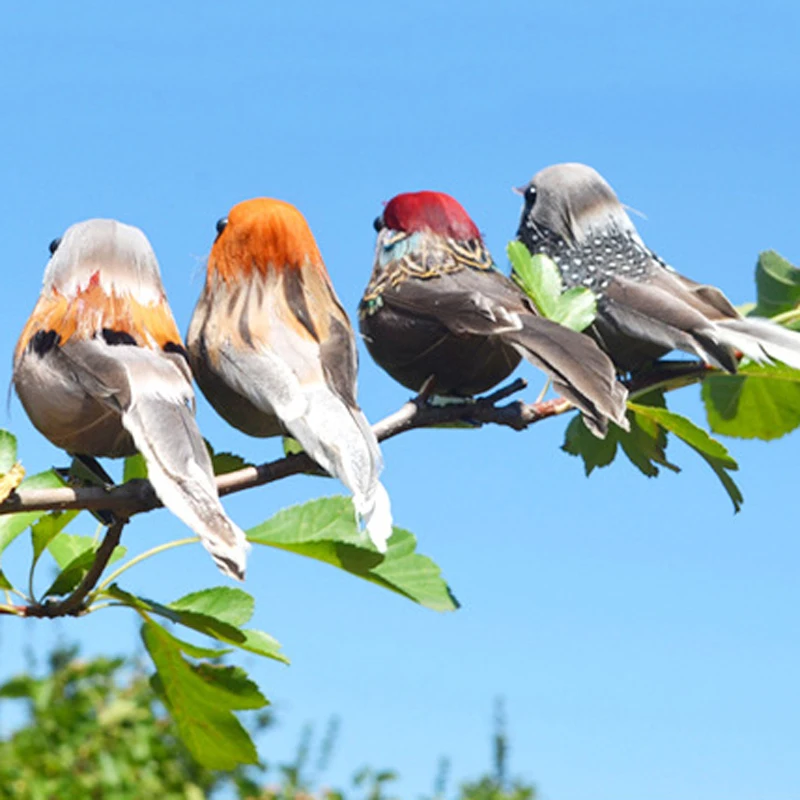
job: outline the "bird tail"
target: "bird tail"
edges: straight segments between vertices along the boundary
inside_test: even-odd
[[[629,425],[626,415],[627,390],[617,379],[613,363],[591,338],[546,319],[529,315],[522,318],[523,326],[521,330],[508,332],[504,335],[528,361],[543,370],[551,377],[555,389],[579,409],[589,430],[601,439],[607,434],[609,419],[628,431]]]
[[[248,545],[243,531],[230,520],[220,502],[214,480],[211,462],[190,408],[169,398],[154,396],[140,396],[135,398],[122,417],[123,425],[130,433],[137,448],[144,456],[148,469],[148,476],[156,494],[166,507],[194,531],[223,573],[238,580],[244,580]]]
[[[350,408],[324,385],[307,391],[308,407],[303,417],[284,421],[293,437],[297,439],[312,458],[329,473],[338,478],[352,493],[357,518],[364,526],[370,539],[380,552],[386,552],[388,540],[392,532],[392,516],[388,493],[378,479],[383,466],[383,462],[376,437],[362,412],[357,408]]]
[[[787,329],[765,318],[747,317],[722,320],[716,323],[715,329],[723,343],[740,351],[746,356],[757,362],[772,361],[781,362],[795,369],[800,369],[800,333]]]

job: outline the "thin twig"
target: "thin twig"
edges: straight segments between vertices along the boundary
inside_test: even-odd
[[[65,616],[79,616],[84,610],[84,601],[90,592],[94,588],[120,540],[123,529],[128,520],[124,518],[116,520],[107,530],[104,538],[88,571],[76,589],[62,601],[49,601],[42,604],[33,604],[25,608],[24,616],[33,617],[44,617],[51,618]]]
[[[379,441],[384,441],[407,431],[462,422],[478,427],[487,424],[496,424],[522,430],[544,419],[565,413],[574,407],[562,398],[529,404],[516,401],[499,407],[496,403],[525,387],[525,380],[519,379],[483,398],[461,404],[438,406],[429,405],[423,394],[411,400],[397,411],[372,426]],[[109,490],[100,487],[44,489],[16,491],[0,504],[0,515],[34,510],[41,511],[76,509],[106,509],[129,516],[162,506],[147,480],[134,480]],[[283,479],[293,475],[320,473],[319,466],[304,453],[291,455],[257,466],[251,466],[217,477],[216,482],[220,495],[230,494]],[[653,370],[636,376],[628,385],[632,398],[656,388],[670,390],[701,381],[717,371],[698,362],[658,362]]]

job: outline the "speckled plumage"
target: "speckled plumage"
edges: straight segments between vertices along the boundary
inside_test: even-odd
[[[730,372],[736,372],[738,350],[757,361],[778,360],[800,368],[800,335],[763,320],[742,317],[718,288],[696,283],[682,276],[645,245],[612,189],[596,171],[583,164],[558,164],[540,171],[522,191],[525,200],[517,235],[533,254],[545,253],[558,265],[565,285],[589,287],[598,297],[598,315],[590,332],[623,372],[634,370],[674,349],[686,351]]]

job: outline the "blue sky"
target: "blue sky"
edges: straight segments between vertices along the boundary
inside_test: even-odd
[[[797,228],[800,6],[792,2],[479,2],[389,4],[140,2],[27,3],[5,8],[1,36],[0,224],[5,250],[6,288],[0,297],[0,332],[8,381],[12,348],[37,295],[50,240],[81,218],[108,215],[142,227],[154,245],[175,315],[184,331],[200,290],[204,259],[213,241],[215,221],[239,200],[268,194],[297,204],[312,226],[340,296],[352,315],[370,271],[376,213],[397,192],[432,188],[454,194],[474,217],[500,265],[517,224],[520,201],[510,190],[544,166],[569,159],[591,163],[645,219],[635,221],[650,246],[691,277],[722,286],[735,303],[752,299],[755,255],[768,247],[800,262]],[[561,452],[563,418],[519,434],[506,430],[412,432],[387,443],[385,477],[398,523],[418,534],[420,550],[439,562],[464,608],[439,616],[322,565],[260,548],[253,553],[247,587],[258,598],[256,624],[277,636],[294,662],[290,668],[245,658],[283,722],[262,741],[262,755],[272,762],[291,755],[303,723],[341,714],[344,728],[328,779],[340,784],[362,763],[398,768],[404,798],[429,792],[440,753],[452,758],[454,779],[474,775],[488,763],[492,698],[506,696],[513,771],[535,780],[548,799],[796,798],[800,781],[798,738],[800,643],[797,529],[785,500],[797,461],[798,433],[772,443],[729,441],[747,502],[737,518],[712,474],[681,446],[670,447],[683,472],[648,481],[623,462],[585,480],[580,463]],[[24,648],[40,653],[57,637],[81,640],[87,653],[128,651],[139,645],[133,615],[111,610],[84,620],[60,622],[1,620],[0,679],[24,667]],[[131,573],[129,588],[167,600],[219,580],[210,559],[199,547],[179,549]],[[225,505],[244,528],[286,505],[339,490],[333,482],[303,477],[235,496]],[[395,410],[408,397],[361,350],[360,399],[371,420]],[[198,418],[208,439],[258,461],[278,456],[280,442],[249,439],[227,427],[201,399]],[[18,434],[23,461],[32,472],[64,459],[34,431],[15,399],[5,424]],[[181,525],[162,510],[129,527],[125,542],[137,550],[184,534]],[[672,407],[701,419],[696,388],[673,395]],[[29,552],[21,539],[3,563],[20,575]],[[542,377],[524,367],[533,399]]]

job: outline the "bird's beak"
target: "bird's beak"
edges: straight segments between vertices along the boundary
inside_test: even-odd
[[[526,187],[522,186],[524,187],[512,187],[511,191],[516,194],[520,196],[524,196]]]

